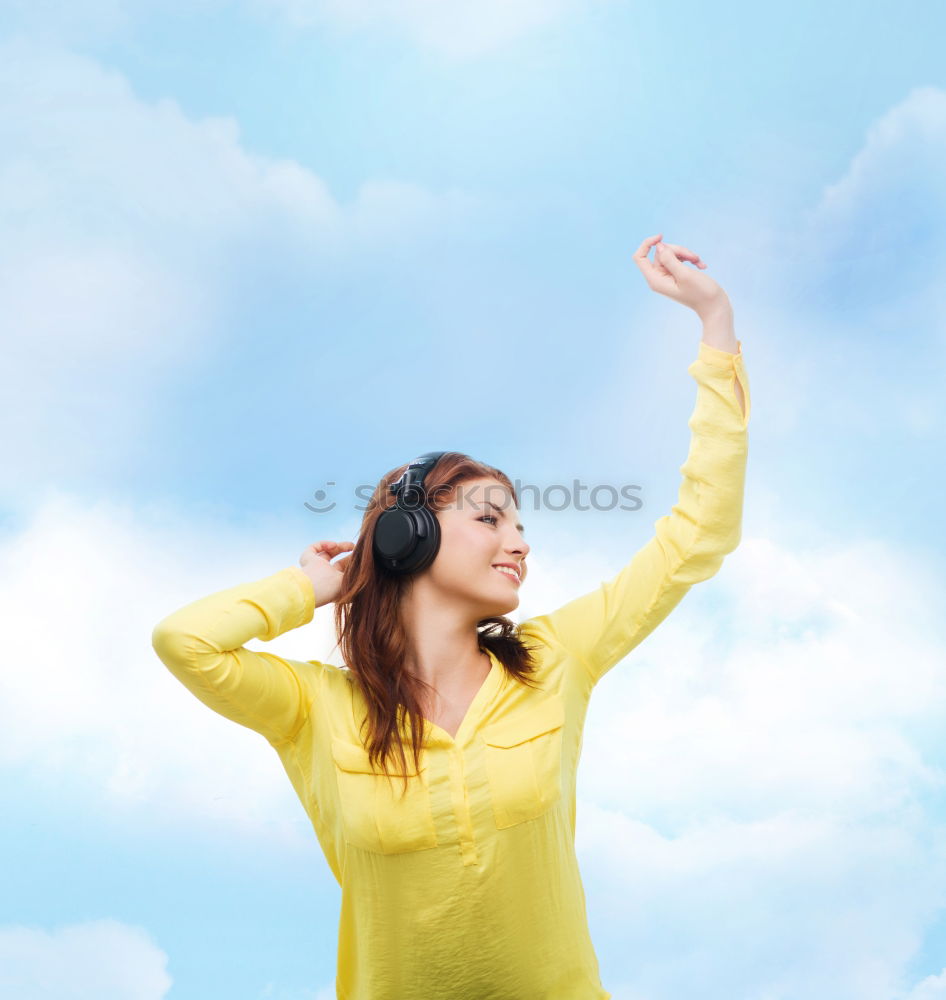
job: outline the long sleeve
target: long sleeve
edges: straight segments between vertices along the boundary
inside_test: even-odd
[[[693,584],[708,579],[718,571],[726,554],[734,550],[740,541],[751,400],[740,344],[738,353],[732,354],[700,342],[698,358],[686,369],[697,382],[696,406],[688,422],[692,433],[688,457],[680,469],[683,477],[677,500],[670,513],[655,521],[655,534],[613,578],[549,614],[530,619],[531,625],[585,664],[589,688],[654,630],[682,599]],[[737,377],[744,392],[745,416],[734,391]]]
[[[199,700],[218,713],[265,736],[274,745],[293,739],[305,720],[312,700],[306,680],[311,666],[269,653],[246,650],[242,645],[251,638],[270,640],[313,619],[315,599],[312,583],[301,569],[293,565],[265,578],[231,587],[190,603],[160,621],[153,629],[152,646],[163,663]]]

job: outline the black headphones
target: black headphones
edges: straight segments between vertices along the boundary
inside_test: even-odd
[[[397,496],[396,504],[382,513],[376,522],[373,540],[373,550],[376,560],[383,568],[396,575],[404,575],[422,570],[434,560],[440,545],[440,528],[435,514],[426,505],[426,494],[423,489],[424,478],[445,452],[427,452],[411,461],[398,481],[389,485],[388,490]]]

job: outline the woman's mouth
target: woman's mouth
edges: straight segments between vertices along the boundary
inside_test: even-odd
[[[518,585],[519,585],[521,581],[517,572],[509,567],[499,566],[494,566],[493,568],[503,575],[510,579]]]

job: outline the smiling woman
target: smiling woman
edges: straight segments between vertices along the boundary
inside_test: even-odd
[[[655,523],[655,535],[609,580],[551,612],[515,625],[507,616],[517,608],[529,554],[514,489],[506,474],[459,452],[430,452],[386,474],[373,493],[357,542],[322,541],[305,549],[297,565],[197,600],[157,624],[151,641],[163,662],[195,695],[220,714],[261,733],[274,747],[307,813],[342,892],[336,988],[339,1000],[608,1000],[591,941],[575,847],[576,779],[588,703],[596,683],[653,631],[695,583],[711,577],[740,540],[750,398],[741,349],[717,286],[703,274],[694,286],[681,262],[664,251],[647,281],[701,307],[705,336],[688,371],[698,383],[691,441],[676,505]],[[345,668],[247,650],[249,638],[270,639],[311,620],[316,607],[332,603]]]
[[[366,701],[369,752],[382,763],[390,752],[400,755],[404,750],[396,732],[400,715],[407,718],[416,768],[427,723],[456,736],[471,702],[491,671],[491,652],[511,677],[526,685],[535,668],[529,647],[507,615],[519,605],[518,585],[495,567],[502,562],[525,571],[525,559],[529,549],[514,513],[519,506],[513,484],[502,471],[457,452],[432,452],[385,475],[372,495],[339,592],[334,595],[336,628],[343,657],[359,684]]]

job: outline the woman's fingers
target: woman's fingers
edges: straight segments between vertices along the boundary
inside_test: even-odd
[[[328,540],[317,543],[312,548],[318,554],[330,559],[341,552],[353,549],[355,544],[351,542],[339,542]]]
[[[646,274],[649,268],[660,274],[667,273],[658,260],[651,261],[649,257],[650,250],[658,243],[662,241],[662,233],[646,238],[638,247],[633,256],[639,267]],[[681,245],[664,242],[664,246],[670,248],[679,259],[690,261],[699,267],[705,268],[707,266],[696,253]]]
[[[635,258],[646,258],[649,251],[652,246],[661,241],[662,233],[659,233],[654,236],[644,239],[635,252]]]
[[[653,269],[653,262],[651,262],[648,255],[652,247],[661,240],[663,234],[659,234],[645,239],[639,246],[633,255],[634,260],[646,275],[648,269]]]
[[[648,255],[651,248],[661,241],[662,234],[658,234],[644,240],[632,256],[651,287],[656,287],[655,282],[661,278],[666,277],[668,273],[658,261],[652,261]]]
[[[304,568],[310,564],[314,565],[314,561],[318,557],[329,567],[344,571],[351,562],[355,546],[354,542],[346,541],[339,542],[331,540],[323,540],[316,543],[312,543],[305,548],[299,559],[299,564]],[[344,551],[348,554],[333,564],[332,559]]]
[[[666,291],[666,285],[662,289],[659,284],[661,279],[667,279],[671,278],[671,272],[660,258],[660,254],[655,252],[653,262],[649,256],[650,250],[662,241],[662,233],[645,239],[639,246],[633,255],[635,261],[651,286],[657,290]],[[697,254],[687,248],[677,244],[663,243],[664,247],[677,259],[690,261],[698,268],[706,268],[706,265]]]
[[[650,288],[658,293],[679,300],[680,284],[681,275],[675,276],[672,271],[683,266],[677,259],[675,250],[668,244],[656,248],[652,262],[647,255],[647,251],[653,246],[662,242],[659,235],[643,241],[634,256]]]
[[[685,247],[675,244],[665,243],[664,245],[672,249],[679,259],[691,261],[698,266],[707,266],[697,254]]]

